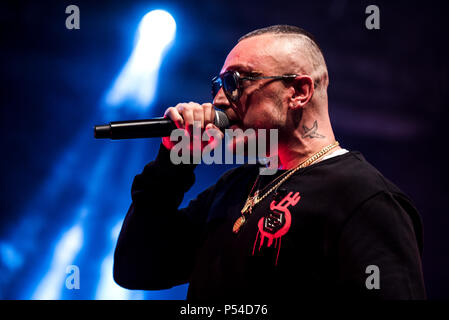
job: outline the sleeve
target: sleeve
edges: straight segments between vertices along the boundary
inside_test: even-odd
[[[157,290],[169,288],[173,286],[188,282],[192,269],[197,246],[201,238],[202,231],[209,207],[214,186],[204,191],[184,209],[178,210],[185,194],[195,182],[194,169],[196,165],[175,165],[170,162],[168,150],[161,146],[156,160],[146,165],[142,173],[135,177],[132,187],[132,203],[124,220],[117,243],[114,256],[114,279],[120,286],[130,289]]]
[[[364,202],[345,224],[338,245],[338,265],[339,281],[342,289],[341,296],[357,299],[381,299],[390,300],[426,299],[422,270],[420,248],[422,244],[418,243],[421,239],[421,226],[413,222],[418,215],[417,211],[407,211],[395,199],[392,194],[385,192],[380,192]]]

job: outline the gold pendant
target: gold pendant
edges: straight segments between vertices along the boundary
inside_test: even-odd
[[[233,227],[233,231],[234,233],[238,233],[241,227],[246,221],[246,219],[244,215],[249,211],[250,215],[252,213],[252,209],[257,202],[258,200],[258,196],[259,190],[258,190],[254,193],[254,197],[248,197],[242,210],[241,209],[242,216],[239,217],[235,222]]]
[[[254,206],[256,203],[257,205],[258,199],[259,190],[256,190],[253,197],[253,204],[252,206]]]
[[[239,217],[235,222],[233,227],[233,231],[234,233],[238,233],[238,232],[243,224],[244,224],[246,220],[244,216],[243,215]]]
[[[247,201],[246,201],[244,206],[242,210],[241,211],[242,215],[243,214],[251,207],[252,207],[253,203],[253,199],[252,197],[248,197]]]
[[[248,197],[242,210],[241,211],[242,214],[246,213],[249,209],[250,213],[252,211],[252,207],[257,203],[259,190],[257,190],[254,194],[254,196],[252,197]]]

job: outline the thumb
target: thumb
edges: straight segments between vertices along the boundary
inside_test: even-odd
[[[208,137],[209,137],[208,144],[212,144],[211,147],[214,148],[219,144],[224,137],[224,135],[222,131],[216,126],[212,123],[208,123],[210,124],[206,125],[205,130]]]

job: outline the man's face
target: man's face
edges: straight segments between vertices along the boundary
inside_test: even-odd
[[[243,80],[241,84],[242,88],[242,93],[240,99],[231,105],[224,93],[222,87],[214,99],[214,105],[220,107],[226,107],[228,116],[238,123],[231,128],[239,127],[243,129],[252,128],[256,129],[261,128],[269,129],[274,128],[278,129],[283,127],[286,121],[288,107],[288,89],[282,81],[269,79],[254,80]],[[285,40],[278,39],[273,35],[261,35],[245,39],[238,43],[228,55],[220,74],[225,72],[234,70],[239,72],[241,76],[267,76],[280,75],[288,73],[293,73],[292,70],[288,70],[288,52]]]

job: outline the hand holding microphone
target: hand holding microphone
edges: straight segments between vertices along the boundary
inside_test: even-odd
[[[163,137],[169,137],[172,131],[178,128],[186,128],[186,123],[189,131],[189,126],[193,126],[196,122],[200,124],[203,129],[209,125],[208,130],[212,127],[208,124],[212,124],[218,129],[223,130],[230,126],[230,122],[226,114],[222,111],[214,109],[212,104],[208,103],[201,105],[192,102],[190,103],[179,103],[176,107],[168,108],[165,113],[166,117],[141,120],[122,121],[118,121],[103,125],[96,125],[94,128],[94,137],[98,139],[129,139],[140,138]]]
[[[229,121],[225,113],[220,111],[215,110],[211,103],[205,103],[201,105],[197,103],[192,102],[188,103],[180,103],[173,107],[168,108],[165,112],[164,116],[172,120],[178,129],[184,129],[189,137],[192,137],[191,146],[191,150],[193,150],[193,139],[198,139],[201,141],[195,145],[200,146],[202,150],[207,144],[214,142],[210,138],[213,134],[207,134],[212,130],[216,130],[213,136],[223,140],[224,135],[221,130],[222,130],[229,125]],[[169,136],[167,136],[162,138],[162,143],[167,149],[171,150],[176,143],[175,141],[171,141]],[[194,136],[194,129],[200,129],[203,134],[204,130],[210,139],[207,141],[202,141],[202,134],[199,136]]]

